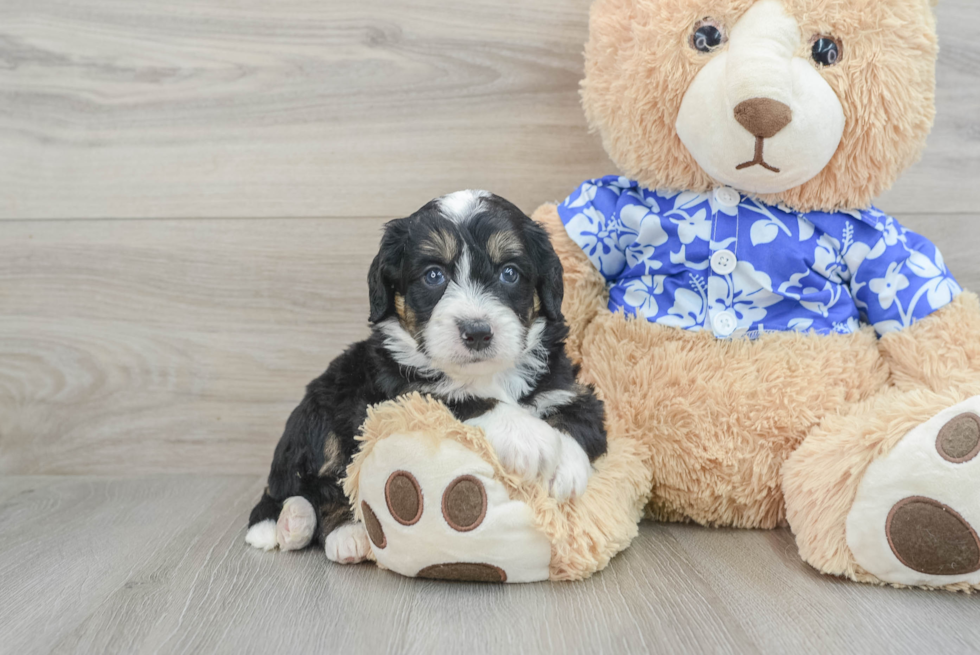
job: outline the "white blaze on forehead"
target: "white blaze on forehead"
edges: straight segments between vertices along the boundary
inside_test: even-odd
[[[466,190],[454,192],[437,200],[441,212],[448,219],[456,223],[464,222],[479,210],[483,200],[491,196],[490,192],[479,190]]]

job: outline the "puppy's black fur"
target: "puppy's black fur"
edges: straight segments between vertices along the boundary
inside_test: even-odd
[[[604,408],[591,389],[576,383],[577,370],[565,354],[564,343],[568,330],[562,315],[562,268],[545,231],[509,202],[489,194],[477,195],[462,217],[458,207],[448,208],[439,200],[431,202],[410,217],[389,222],[369,274],[371,336],[338,356],[323,374],[308,385],[304,399],[291,414],[274,455],[266,491],[250,515],[249,526],[265,520],[277,520],[284,501],[291,496],[304,496],[318,511],[320,540],[340,525],[353,519],[340,483],[357,447],[355,437],[367,414],[368,407],[416,390],[441,399],[460,420],[467,420],[494,409],[499,399],[457,383],[431,361],[426,326],[440,302],[445,301],[448,284],[465,280],[511,312],[524,328],[526,341],[537,323],[537,341],[516,364],[514,379],[521,381],[522,391],[514,400],[527,407],[551,398],[539,416],[560,431],[577,440],[591,461],[605,453]],[[396,333],[410,336],[418,348],[410,357],[392,335]],[[442,276],[443,284],[431,283]],[[517,282],[509,281],[515,271]]]

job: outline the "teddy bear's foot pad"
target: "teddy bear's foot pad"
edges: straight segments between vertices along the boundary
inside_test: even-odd
[[[511,499],[504,485],[494,477],[494,468],[475,453],[454,440],[433,440],[417,434],[396,434],[376,443],[361,467],[359,485],[360,513],[375,556],[380,565],[403,575],[422,578],[482,582],[525,582],[549,579],[551,551],[549,539],[536,525],[531,508],[522,501]]]
[[[865,474],[847,520],[847,543],[858,563],[881,580],[889,583],[928,586],[945,586],[955,584],[980,585],[980,456],[980,397],[974,397],[941,413],[909,432],[890,453],[872,463]]]

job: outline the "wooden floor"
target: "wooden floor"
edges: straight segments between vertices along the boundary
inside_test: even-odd
[[[171,653],[639,653],[662,652],[721,653],[949,653],[976,652],[980,639],[980,596],[876,588],[822,577],[800,561],[791,535],[784,531],[707,530],[691,526],[645,523],[635,544],[600,574],[584,582],[496,586],[409,580],[367,564],[346,567],[328,563],[319,549],[293,553],[264,553],[243,546],[244,525],[252,500],[264,483],[252,476],[114,478],[92,477],[25,476],[0,479],[0,652]]]
[[[366,330],[366,272],[383,220],[409,213],[432,197],[464,187],[489,188],[530,211],[541,202],[562,199],[582,180],[616,171],[585,124],[577,93],[589,0],[168,0],[5,0],[0,3],[0,653],[270,652],[325,653],[974,652],[980,649],[980,597],[877,588],[821,577],[801,562],[790,533],[716,530],[645,523],[633,546],[585,583],[496,587],[407,580],[368,566],[330,566],[320,551],[268,555],[244,547],[244,525],[286,417],[309,379]],[[941,44],[936,125],[926,154],[878,204],[936,242],[964,287],[980,288],[980,1],[941,0],[938,9]]]

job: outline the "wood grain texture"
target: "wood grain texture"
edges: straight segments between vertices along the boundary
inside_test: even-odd
[[[347,345],[367,335],[367,270],[380,236],[381,221],[347,220],[0,222],[0,438],[0,472],[59,473],[266,472],[287,415],[303,396],[304,388]]]
[[[411,653],[683,653],[865,653],[978,652],[980,597],[873,587],[820,576],[799,561],[789,532],[730,531],[644,523],[635,542],[603,572],[584,582],[496,586],[409,580],[367,564],[347,567],[328,563],[319,548],[293,553],[264,553],[247,547],[243,542],[246,514],[262,483],[257,477],[161,477],[118,479],[5,476],[0,482],[0,640],[6,653],[240,653],[244,652]]]
[[[158,221],[0,221],[0,445],[0,473],[45,474],[234,473],[265,474],[288,413],[301,398],[306,384],[349,344],[367,335],[367,267],[377,247],[382,221],[378,219],[212,220]],[[899,216],[905,225],[933,237],[964,287],[980,290],[980,263],[974,251],[980,235],[980,214],[945,216]]]
[[[784,653],[806,652],[837,653],[922,653],[927,652],[970,653],[979,651],[980,626],[972,618],[980,609],[980,597],[907,589],[899,590],[856,584],[847,580],[821,575],[801,560],[792,534],[787,530],[762,531],[708,530],[691,525],[672,525],[667,528],[691,559],[703,564],[702,575],[753,641],[762,651]]]
[[[147,604],[156,593],[171,594],[165,579],[170,568],[194,565],[188,554],[214,549],[212,520],[231,511],[239,513],[239,521],[263,486],[257,478],[169,478],[102,481],[88,478],[39,478],[0,476],[0,639],[0,650],[12,653],[46,652],[115,593],[128,592],[139,596],[138,604]],[[112,626],[112,639],[123,639],[146,626],[118,623]],[[161,618],[143,615],[149,625]]]
[[[615,172],[596,136],[588,134],[578,100],[589,0],[424,0],[419,2],[314,0],[203,2],[196,0],[5,0],[0,13],[0,218],[394,216],[446,192],[463,188],[489,188],[529,210],[541,202],[564,198],[581,180]],[[937,8],[943,48],[939,68],[938,121],[925,158],[881,202],[892,212],[970,212],[980,200],[975,182],[980,165],[980,44],[972,37],[980,25],[980,5],[974,0],[943,0]]]
[[[577,95],[589,0],[496,1],[294,0],[272,3],[254,0],[228,2],[97,0],[13,0],[0,5],[0,84],[0,213],[4,217],[177,217],[380,216],[397,214],[439,195],[462,188],[486,187],[525,205],[566,196],[577,182],[607,168],[599,142],[587,133]]]

